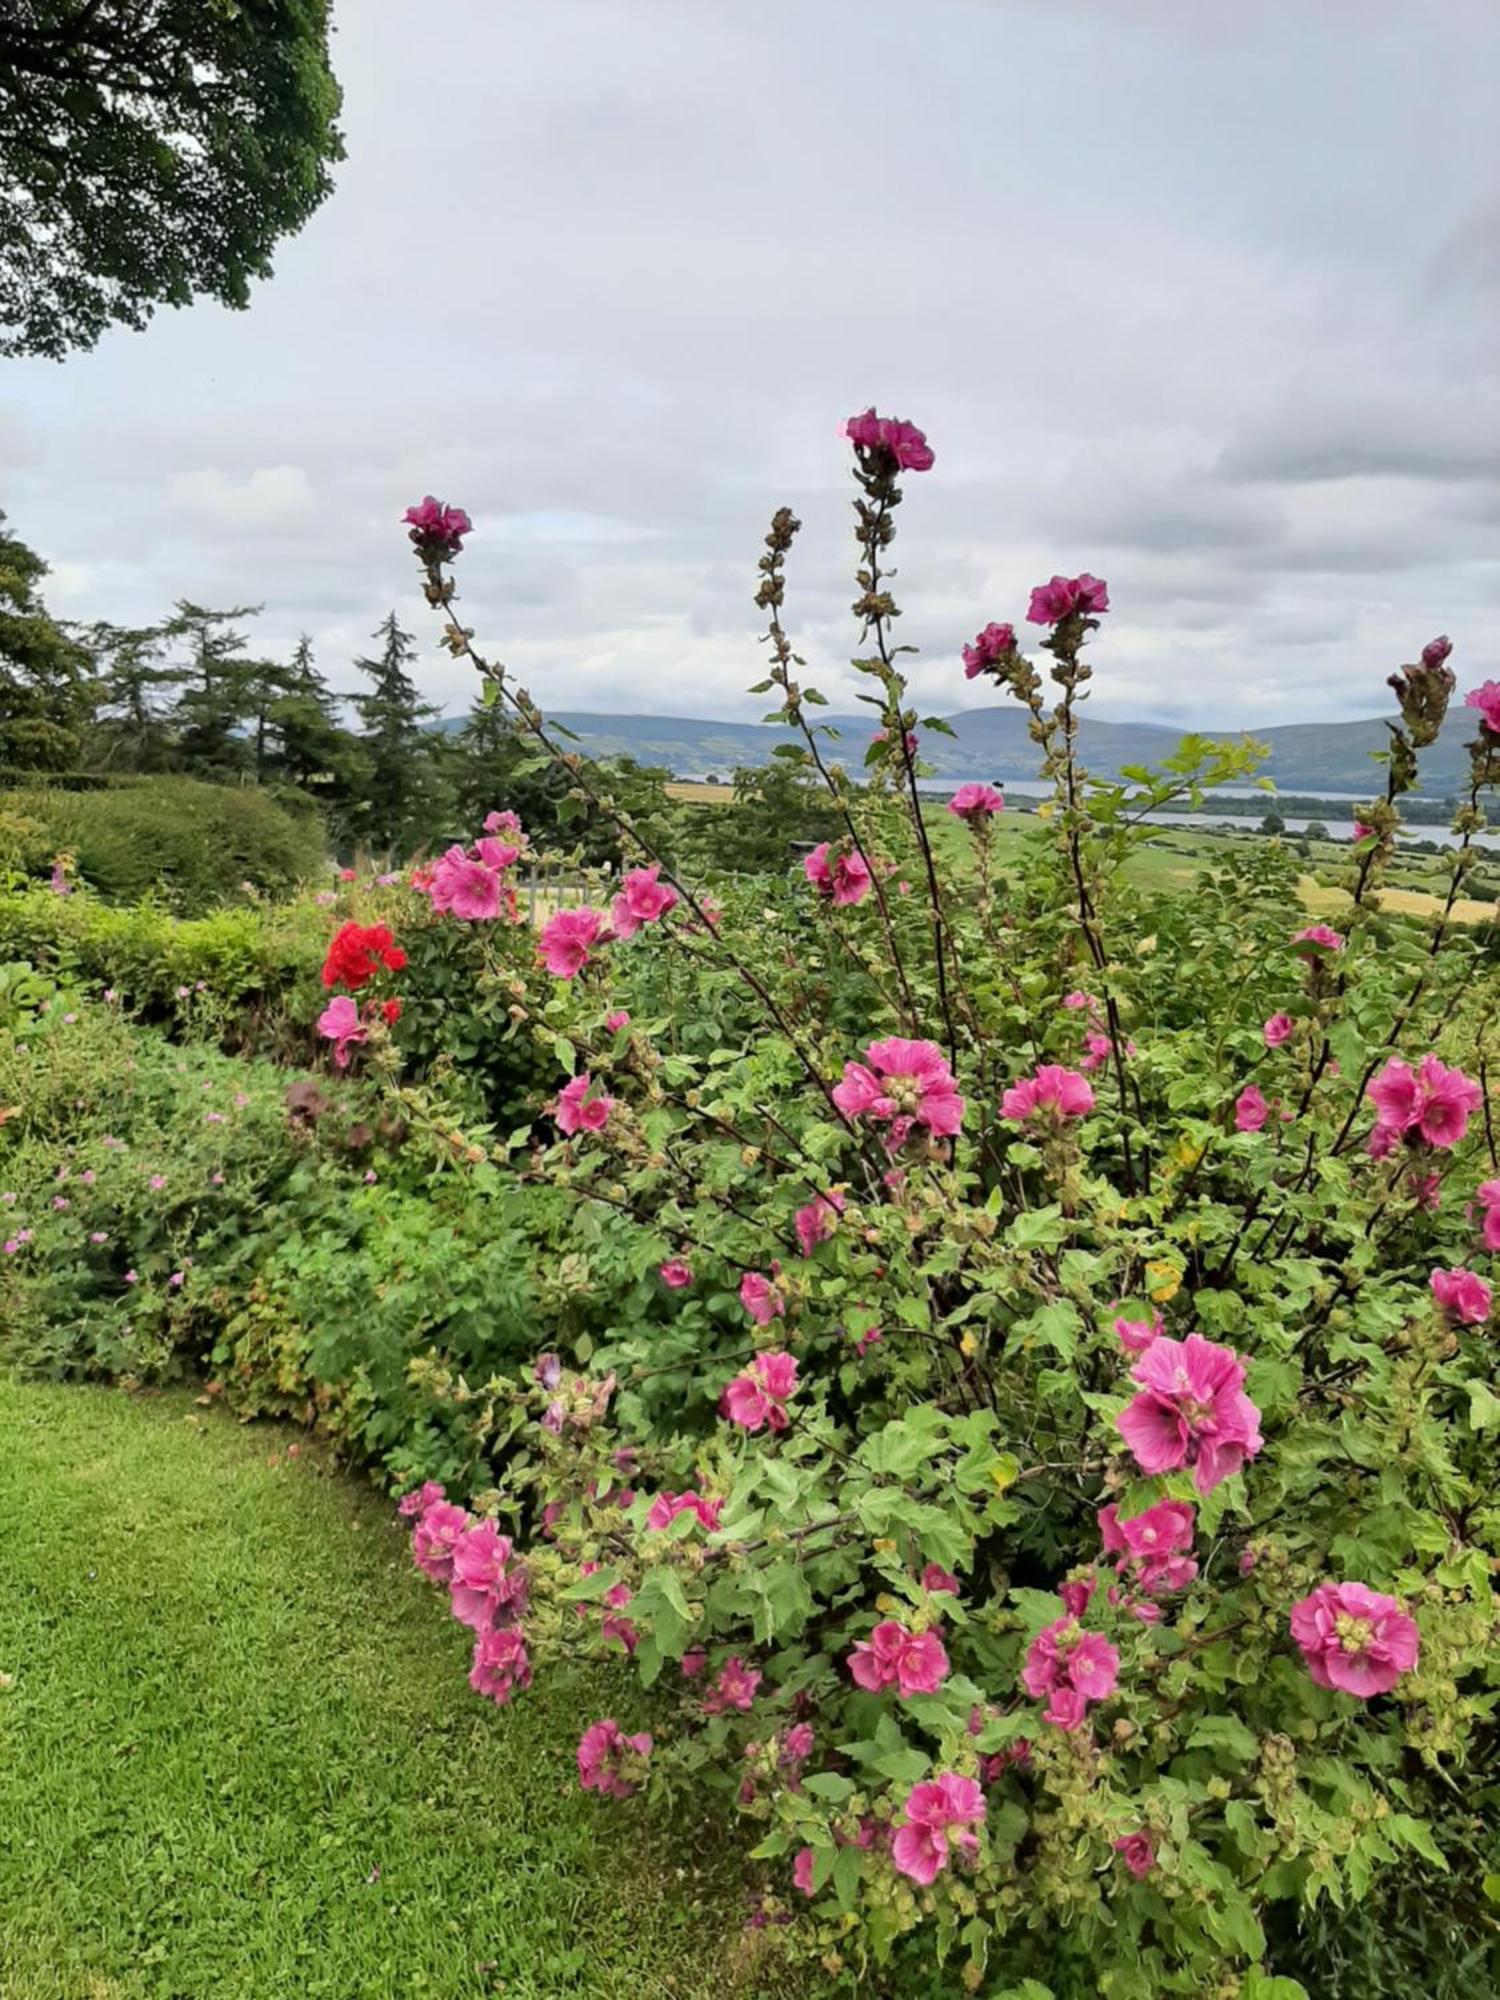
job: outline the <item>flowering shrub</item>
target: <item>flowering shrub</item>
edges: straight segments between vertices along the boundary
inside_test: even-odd
[[[1482,688],[1447,904],[1424,930],[1379,911],[1404,795],[1455,691],[1445,641],[1393,678],[1400,707],[1337,922],[1298,924],[1289,865],[1273,850],[1174,899],[1145,903],[1122,878],[1144,812],[1246,772],[1248,754],[1190,739],[1161,771],[1101,784],[1080,767],[1076,728],[1109,591],[1100,578],[1055,576],[1030,595],[1042,662],[995,620],[962,657],[1023,704],[1056,794],[1017,880],[996,880],[987,835],[999,794],[967,786],[951,803],[971,852],[962,875],[940,869],[918,786],[922,728],[896,661],[889,560],[903,473],[934,466],[922,433],[869,412],[852,420],[861,658],[882,724],[857,793],[837,760],[781,620],[794,517],[777,513],[759,569],[773,686],[843,829],[807,859],[805,900],[723,920],[618,816],[639,858],[620,904],[555,916],[530,968],[495,960],[513,1015],[564,1067],[549,1126],[500,1149],[530,1183],[631,1227],[667,1320],[634,1318],[485,1392],[473,1431],[504,1471],[483,1516],[504,1523],[506,1589],[490,1616],[445,1581],[476,1635],[474,1685],[499,1702],[581,1653],[630,1657],[650,1732],[604,1717],[580,1741],[580,1783],[613,1797],[700,1786],[749,1823],[765,1874],[755,1912],[835,1973],[890,1956],[923,1928],[971,1984],[1028,1978],[1027,1995],[1299,1994],[1298,1913],[1361,1909],[1416,1858],[1439,1869],[1457,1795],[1500,1779],[1492,1570],[1500,1558],[1491,1288],[1478,1272],[1500,1240],[1500,1171],[1488,1085],[1495,991],[1490,946],[1452,923],[1500,765],[1500,721]],[[444,549],[419,541],[428,597],[531,745],[601,803],[588,767],[557,746],[531,696],[472,650]],[[1464,1833],[1452,1858],[1471,1872],[1445,1923],[1482,1904],[1483,1843]],[[643,1012],[639,953],[675,984],[670,1015]],[[414,1506],[417,1555],[450,1517],[436,1494]]]

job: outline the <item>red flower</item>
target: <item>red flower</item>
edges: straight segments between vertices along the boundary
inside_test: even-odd
[[[386,1025],[393,1026],[400,1020],[402,1011],[402,1002],[397,998],[391,998],[381,1003],[381,1013]]]
[[[322,982],[326,989],[341,985],[355,992],[376,975],[382,966],[391,971],[401,971],[408,963],[405,952],[395,945],[392,932],[386,925],[362,926],[351,922],[343,925],[332,939],[322,970]]]

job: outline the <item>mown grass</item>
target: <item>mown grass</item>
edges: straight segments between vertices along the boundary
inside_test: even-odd
[[[0,1995],[5,2000],[377,2000],[392,1996],[694,2000],[780,1991],[768,1967],[756,1968],[732,1865],[697,1861],[629,1807],[603,1806],[578,1790],[571,1754],[582,1724],[614,1708],[622,1683],[544,1684],[498,1713],[467,1689],[465,1635],[413,1571],[386,1505],[281,1431],[241,1427],[183,1394],[138,1400],[107,1390],[0,1381]]]

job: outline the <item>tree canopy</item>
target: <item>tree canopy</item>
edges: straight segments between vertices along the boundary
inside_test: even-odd
[[[8,0],[0,20],[0,353],[62,356],[71,348],[89,348],[112,323],[141,327],[160,304],[185,305],[198,295],[243,308],[253,279],[267,275],[275,243],[302,227],[331,188],[330,164],[343,156],[337,124],[341,95],[328,63],[329,0]]]

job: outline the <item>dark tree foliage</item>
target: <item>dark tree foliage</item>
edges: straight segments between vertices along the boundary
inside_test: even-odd
[[[153,773],[171,770],[175,763],[171,697],[182,678],[180,668],[169,660],[167,626],[121,627],[102,620],[86,628],[84,640],[95,662],[97,708],[89,746],[91,763],[101,769]]]
[[[25,544],[5,530],[5,515],[0,512],[0,765],[43,770],[66,770],[76,762],[82,732],[91,710],[89,653],[48,614],[38,591],[48,565]]]
[[[268,275],[274,244],[302,227],[332,187],[329,166],[343,155],[336,121],[341,95],[328,63],[329,0],[0,0],[0,352],[61,357],[71,348],[88,348],[114,322],[141,328],[156,308],[207,296],[233,308],[246,306],[251,280]]]
[[[262,663],[245,658],[246,638],[233,622],[257,614],[259,607],[240,606],[226,611],[213,611],[183,600],[167,629],[167,637],[184,643],[188,657],[180,677],[185,684],[177,705],[178,753],[184,768],[210,776],[220,776],[243,769],[251,754],[241,727],[250,715]]]
[[[382,642],[378,657],[357,659],[354,664],[371,681],[371,690],[349,697],[363,725],[359,741],[369,761],[369,785],[357,830],[374,847],[395,852],[431,837],[431,829],[448,794],[439,770],[439,751],[424,726],[439,715],[439,708],[422,702],[410,669],[416,657],[415,642],[391,611],[372,636]]]

